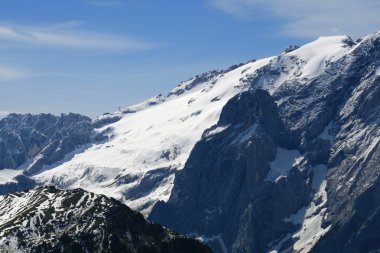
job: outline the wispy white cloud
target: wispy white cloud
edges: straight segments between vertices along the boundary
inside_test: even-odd
[[[30,77],[31,73],[28,71],[23,70],[11,67],[5,66],[1,66],[0,64],[0,82],[8,81],[12,81],[26,78]]]
[[[24,79],[29,80],[36,78],[46,78],[44,77],[63,78],[72,77],[74,76],[70,74],[63,71],[63,72],[56,71],[56,72],[40,70],[36,69],[27,69],[23,67],[8,66],[8,65],[0,63],[0,83],[5,82],[15,81]]]
[[[55,29],[53,30],[64,29],[68,29],[77,28],[83,26],[88,23],[86,21],[78,20],[70,20],[68,21],[59,23],[55,23],[48,26],[49,29]]]
[[[39,45],[45,46],[60,47],[83,49],[112,50],[125,51],[139,51],[157,48],[160,45],[153,43],[147,42],[138,38],[95,32],[90,32],[71,28],[75,28],[81,24],[79,21],[72,21],[67,23],[43,26],[27,26],[0,24],[0,41],[10,41],[38,46]]]
[[[250,8],[258,7],[257,5],[262,1],[260,0],[212,0],[212,4],[216,7],[225,12],[240,17],[247,17],[252,13],[249,13],[253,10]]]
[[[292,36],[305,37],[313,37],[322,35],[341,34],[347,34],[357,38],[367,33],[376,31],[380,29],[380,1],[376,0],[309,0],[311,1],[300,0],[211,0],[214,6],[225,12],[239,17],[248,18],[253,17],[259,13],[265,12],[270,15],[280,18],[284,22],[281,26],[281,33]]]

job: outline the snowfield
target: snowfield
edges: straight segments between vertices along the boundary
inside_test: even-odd
[[[96,144],[82,152],[75,154],[72,158],[60,165],[34,176],[41,184],[55,184],[62,187],[75,188],[79,187],[97,193],[105,194],[122,200],[132,208],[148,213],[153,204],[159,200],[167,200],[170,195],[176,169],[182,169],[194,145],[201,137],[203,131],[216,123],[223,107],[230,98],[249,87],[240,84],[239,79],[243,77],[241,73],[244,69],[250,68],[244,75],[252,74],[259,68],[269,63],[272,58],[268,58],[245,65],[227,73],[218,75],[207,81],[178,96],[174,95],[169,96],[164,102],[147,107],[139,106],[137,112],[124,115],[120,121],[106,126],[98,131],[110,128],[109,139],[106,143]],[[187,85],[192,81],[184,83],[172,92]]]

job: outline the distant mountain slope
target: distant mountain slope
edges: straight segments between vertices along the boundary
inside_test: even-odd
[[[29,175],[40,171],[44,166],[53,164],[55,162],[63,159],[65,155],[73,151],[80,146],[92,141],[93,127],[90,118],[77,114],[63,114],[59,116],[48,114],[33,115],[29,114],[22,115],[13,113],[0,120],[0,169],[16,169],[21,166]]]
[[[0,252],[71,252],[75,253],[88,252],[153,252],[172,253],[181,252],[198,252],[211,253],[210,249],[195,240],[180,236],[158,225],[146,221],[143,216],[117,201],[101,195],[97,195],[78,189],[66,191],[58,190],[52,187],[46,187],[24,192],[17,192],[0,197]]]
[[[16,168],[25,163],[29,160],[33,160],[34,164],[27,169],[37,171],[44,164],[48,165],[51,163],[61,159],[68,153],[72,151],[78,146],[90,142],[93,129],[90,118],[77,114],[72,113],[67,115],[56,116],[49,114],[32,115],[28,114],[24,115],[20,114],[11,114],[0,120],[0,152],[2,155],[0,159],[0,168]]]
[[[0,120],[0,194],[31,188],[35,186],[35,182],[29,176],[39,172],[44,169],[61,160],[71,152],[97,139],[91,119],[82,115],[70,113],[57,116],[50,114],[41,114],[37,115],[12,113]]]

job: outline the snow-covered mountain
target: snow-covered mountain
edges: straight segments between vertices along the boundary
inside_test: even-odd
[[[70,190],[59,190],[53,187],[43,187],[33,190],[8,194],[0,197],[0,252],[26,252],[30,253],[51,252],[73,252],[77,253],[86,252],[150,252],[155,253],[198,252],[211,253],[210,249],[197,241],[177,234],[156,224],[146,221],[140,213],[133,211],[121,203],[105,196],[87,192],[80,189]]]
[[[231,97],[249,88],[249,84],[239,79],[253,75],[263,66],[269,63],[272,58],[252,62],[228,72],[217,71],[203,74],[180,84],[165,97],[159,96],[141,104],[127,108],[115,115],[121,118],[117,122],[103,126],[95,131],[108,135],[108,140],[103,143],[95,144],[84,150],[80,150],[63,163],[34,176],[38,183],[45,184],[54,184],[60,187],[76,188],[80,187],[93,192],[105,194],[121,200],[133,208],[148,214],[154,204],[159,200],[167,200],[170,196],[176,171],[182,169],[194,145],[201,137],[203,131],[217,122],[222,108]],[[97,118],[95,122],[116,116],[114,115],[107,115]]]
[[[378,72],[380,60],[380,32],[366,36],[355,43],[344,37],[324,38],[276,58],[262,68],[259,76],[251,79],[252,86],[266,89],[269,93],[261,89],[253,89],[232,98],[224,107],[218,122],[204,132],[202,138],[194,147],[183,170],[177,173],[171,196],[167,202],[159,202],[150,214],[150,219],[182,232],[202,238],[218,252],[377,252],[380,248],[379,212],[380,152],[379,146],[380,78]]]
[[[252,87],[253,82],[255,87],[267,89],[272,93],[285,82],[292,80],[298,80],[304,82],[323,72],[324,68],[350,51],[352,42],[346,37],[326,37],[318,40],[297,50],[283,55],[247,63],[235,69],[224,71],[215,71],[198,76],[182,83],[166,96],[158,96],[143,103],[123,110],[126,114],[116,113],[121,118],[117,122],[100,127],[97,131],[106,133],[109,139],[105,143],[95,144],[83,151],[79,150],[72,158],[53,168],[34,176],[39,183],[57,184],[61,187],[75,188],[80,187],[93,192],[107,194],[123,201],[133,208],[147,214],[158,200],[167,200],[170,196],[176,171],[181,170],[186,162],[189,155],[196,142],[201,138],[203,131],[216,123],[223,107],[233,96]],[[96,119],[115,117],[115,115],[106,115]],[[268,68],[270,75],[262,75]]]
[[[379,181],[378,138],[380,131],[378,126],[380,65],[380,31],[364,37],[355,42],[346,36],[322,37],[302,47],[289,47],[281,55],[237,65],[228,69],[208,72],[181,83],[166,96],[160,95],[140,104],[126,108],[118,112],[97,117],[91,124],[91,141],[81,145],[53,163],[45,163],[36,171],[29,167],[42,156],[38,152],[26,163],[17,168],[0,170],[3,186],[20,185],[18,177],[40,185],[52,184],[64,188],[80,188],[116,198],[158,222],[187,234],[202,238],[220,252],[310,252],[312,248],[319,252],[343,248],[355,253],[355,247],[367,242],[362,232],[353,235],[348,232],[346,227],[363,225],[369,218],[365,213],[353,212],[353,208],[362,209],[361,198],[370,199],[374,204],[368,208],[374,211],[372,218],[377,218],[376,186]],[[368,243],[367,248],[373,250],[380,245]],[[373,232],[375,228],[367,226],[365,231]]]

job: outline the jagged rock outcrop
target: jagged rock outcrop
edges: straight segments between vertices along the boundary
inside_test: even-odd
[[[64,156],[75,149],[79,146],[90,142],[93,129],[90,118],[81,115],[72,113],[59,116],[55,116],[51,114],[41,114],[37,115],[25,114],[10,114],[6,117],[0,120],[0,169],[8,168],[12,169],[16,168],[30,160],[31,162],[26,171],[30,174],[34,173],[41,169],[43,165],[49,165],[64,158]]]
[[[53,187],[44,187],[29,191],[12,193],[0,197],[0,252],[71,252],[75,253],[88,252],[129,252],[134,253],[140,252],[165,253],[187,252],[212,253],[209,248],[196,240],[181,236],[158,225],[145,220],[141,214],[132,210],[114,199],[77,189],[68,191],[59,190]]]

